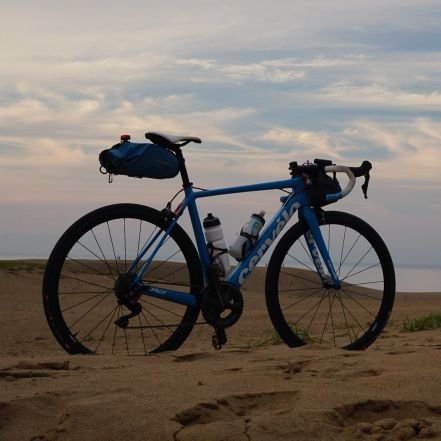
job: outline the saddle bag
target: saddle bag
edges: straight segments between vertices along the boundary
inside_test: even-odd
[[[178,159],[173,152],[155,144],[147,143],[135,143],[128,141],[124,141],[113,146],[112,148],[103,150],[99,155],[99,159],[101,166],[100,171],[105,174],[124,175],[131,177],[160,179],[173,178],[178,174],[180,168]]]

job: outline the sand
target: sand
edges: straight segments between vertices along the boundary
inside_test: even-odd
[[[408,333],[402,330],[402,320],[419,318],[434,312],[441,313],[441,294],[417,293],[398,294],[389,324],[379,339],[365,352],[351,352],[314,344],[295,349],[271,341],[272,326],[267,316],[260,278],[249,284],[245,294],[246,304],[243,318],[228,332],[229,342],[221,351],[212,349],[210,327],[198,326],[185,344],[178,351],[148,356],[72,356],[64,352],[50,332],[44,316],[41,299],[42,269],[4,268],[0,271],[0,441],[124,440],[175,441],[222,440],[226,441],[321,440],[392,440],[441,439],[441,329]]]

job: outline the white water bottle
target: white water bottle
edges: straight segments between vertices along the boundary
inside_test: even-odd
[[[250,218],[247,223],[245,223],[235,241],[229,249],[229,254],[239,261],[245,258],[252,246],[258,238],[259,233],[263,226],[265,222],[264,216],[266,212],[262,210],[257,214],[253,214]]]
[[[226,244],[224,238],[220,220],[211,213],[209,213],[203,222],[204,231],[207,243],[213,264],[216,268],[219,278],[223,278],[227,275],[231,268]]]

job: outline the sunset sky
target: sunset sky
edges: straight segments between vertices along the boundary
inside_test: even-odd
[[[134,141],[143,141],[146,130],[202,137],[203,144],[184,147],[191,178],[197,186],[212,188],[288,178],[288,162],[328,158],[343,165],[358,165],[366,158],[374,164],[368,200],[363,199],[359,183],[349,197],[334,207],[363,217],[381,233],[397,265],[441,265],[441,201],[441,3],[437,0],[343,0],[273,1],[243,0],[133,1],[0,1],[0,257],[46,257],[63,231],[77,218],[96,207],[116,202],[137,202],[161,208],[179,187],[178,178],[162,181],[116,177],[112,185],[98,171],[98,153],[117,142],[121,133],[130,133]],[[260,194],[217,199],[201,205],[202,215],[211,210],[224,218],[226,236],[232,237],[252,211],[277,208],[279,194]]]

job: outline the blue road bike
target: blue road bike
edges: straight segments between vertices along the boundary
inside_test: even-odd
[[[116,204],[97,209],[78,220],[59,239],[48,260],[43,283],[43,299],[46,317],[54,336],[68,353],[145,354],[178,349],[196,325],[210,325],[213,329],[212,344],[219,349],[227,342],[226,330],[238,321],[243,311],[244,301],[241,288],[268,250],[273,249],[266,270],[265,294],[268,313],[279,336],[290,347],[319,343],[355,350],[366,348],[374,342],[385,326],[392,310],[395,293],[395,276],[393,263],[386,245],[376,231],[364,221],[353,215],[321,208],[346,196],[353,188],[357,177],[366,177],[362,187],[366,197],[371,164],[366,161],[359,167],[334,166],[330,161],[320,160],[302,165],[290,163],[291,177],[278,181],[208,190],[196,188],[189,179],[181,147],[191,142],[201,142],[199,138],[171,136],[150,131],[145,137],[178,157],[183,201],[173,208],[175,197],[160,210],[137,204]],[[197,206],[197,199],[267,190],[283,190],[280,209],[266,225],[246,256],[224,277],[220,278],[207,245]],[[178,223],[187,209],[194,234],[195,243]],[[335,173],[345,173],[349,178],[346,187],[335,192]],[[283,236],[279,236],[296,212],[299,218]]]

